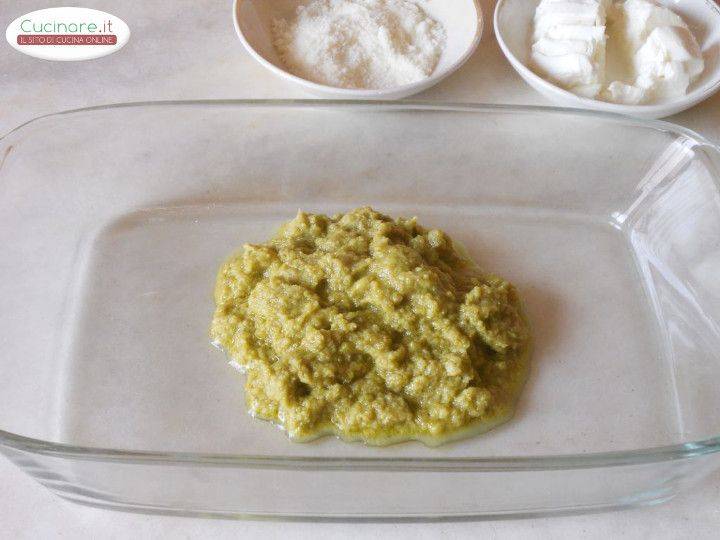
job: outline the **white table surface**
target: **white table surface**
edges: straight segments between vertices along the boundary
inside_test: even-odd
[[[87,62],[51,62],[30,58],[14,51],[7,43],[0,44],[0,134],[38,115],[90,105],[130,101],[217,98],[295,98],[308,97],[271,75],[244,52],[235,36],[230,19],[230,0],[115,1],[85,0],[79,5],[108,11],[122,18],[133,31],[128,45],[116,54]],[[0,538],[157,538],[231,537],[276,538],[392,537],[405,538],[465,537],[580,538],[715,538],[720,528],[720,472],[688,493],[657,507],[591,515],[518,520],[395,524],[377,523],[362,524],[231,521],[140,515],[87,508],[58,499],[0,456]],[[441,84],[416,98],[435,101],[541,104],[549,103],[524,84],[502,57],[491,29],[494,0],[481,0],[486,16],[485,34],[477,52],[461,70]],[[670,120],[695,130],[720,143],[720,94]],[[3,0],[0,6],[0,27],[5,28],[13,19],[31,10],[74,2],[37,2],[33,0]]]

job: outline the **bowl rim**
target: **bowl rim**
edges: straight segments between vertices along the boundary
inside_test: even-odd
[[[277,76],[284,78],[301,86],[312,92],[335,95],[346,99],[381,98],[405,92],[419,91],[435,85],[459,69],[474,53],[479,45],[483,34],[485,24],[485,17],[479,0],[470,0],[473,4],[477,14],[475,34],[469,47],[459,58],[444,70],[440,72],[434,71],[428,78],[415,82],[402,85],[379,89],[351,89],[326,85],[314,82],[295,75],[271,62],[259,53],[249,42],[240,28],[239,15],[240,6],[247,0],[233,0],[232,9],[233,24],[236,34],[246,51],[258,62]]]
[[[476,472],[561,470],[612,467],[693,459],[720,452],[720,434],[710,438],[661,446],[617,451],[529,456],[449,458],[444,457],[416,458],[359,457],[355,458],[336,457],[224,454],[193,452],[127,450],[60,443],[21,435],[0,429],[0,451],[9,453],[20,452],[72,460],[179,466],[213,466],[237,468],[327,470],[416,471],[465,471]],[[590,117],[620,124],[680,135],[715,155],[715,162],[720,164],[720,147],[692,130],[666,121],[644,119],[605,112],[564,107],[411,101],[324,100],[318,99],[289,100],[258,99],[254,100],[190,100],[130,102],[91,106],[42,115],[21,124],[0,137],[0,144],[13,146],[9,139],[30,126],[52,118],[107,110],[156,107],[169,109],[174,107],[301,108],[323,108],[328,110],[462,112],[480,114],[539,114]],[[0,174],[3,165],[0,159]]]
[[[663,116],[669,114],[674,114],[691,107],[707,99],[720,90],[720,68],[716,78],[708,81],[705,87],[696,88],[684,96],[660,103],[654,103],[635,105],[628,105],[609,102],[583,97],[573,93],[541,77],[532,70],[512,52],[505,41],[499,20],[500,14],[508,0],[498,0],[493,15],[493,26],[496,39],[506,59],[531,87],[538,91],[539,86],[549,93],[575,103],[577,107],[627,115],[639,114]],[[720,22],[720,5],[710,2],[705,3],[715,12]]]

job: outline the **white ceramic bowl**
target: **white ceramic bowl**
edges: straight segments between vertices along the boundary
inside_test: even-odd
[[[688,24],[700,44],[705,62],[705,70],[699,79],[691,86],[688,94],[682,97],[644,105],[625,105],[610,103],[578,96],[541,78],[529,68],[530,44],[534,12],[540,0],[498,0],[494,15],[495,33],[500,46],[507,59],[523,79],[535,89],[554,102],[564,106],[612,112],[646,118],[660,118],[674,114],[689,108],[710,96],[720,89],[720,7],[712,0],[655,0],[660,4],[665,5],[680,15]]]
[[[447,34],[447,41],[445,49],[433,74],[428,78],[415,83],[384,89],[360,90],[339,88],[315,83],[289,73],[283,65],[272,43],[271,24],[275,18],[292,18],[298,5],[307,3],[307,0],[234,0],[233,11],[234,26],[240,40],[249,53],[260,63],[275,74],[317,96],[341,99],[397,99],[418,93],[436,84],[459,68],[471,55],[477,47],[482,34],[483,24],[482,10],[477,0],[419,0],[419,2],[430,15],[443,24]]]

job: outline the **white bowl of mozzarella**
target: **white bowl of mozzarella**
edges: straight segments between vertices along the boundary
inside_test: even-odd
[[[612,112],[646,118],[660,118],[686,110],[720,90],[720,7],[711,0],[624,0],[498,0],[494,16],[495,32],[500,46],[508,61],[526,82],[553,102],[563,106]]]

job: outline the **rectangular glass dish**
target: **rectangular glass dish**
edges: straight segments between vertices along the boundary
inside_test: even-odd
[[[220,516],[367,519],[485,517],[577,512],[663,502],[720,466],[720,175],[720,150],[697,135],[671,124],[559,109],[493,106],[322,102],[177,102],[100,107],[47,116],[21,126],[0,140],[0,370],[0,450],[22,469],[61,496],[85,504],[127,510]],[[223,260],[243,243],[262,241],[298,210],[331,213],[365,205],[393,215],[410,215],[457,238],[482,267],[505,276],[518,286],[533,327],[535,345],[530,376],[514,420],[484,435],[430,449],[415,441],[379,449],[328,438],[304,444],[290,442],[283,432],[246,414],[242,378],[208,342],[215,274]]]

